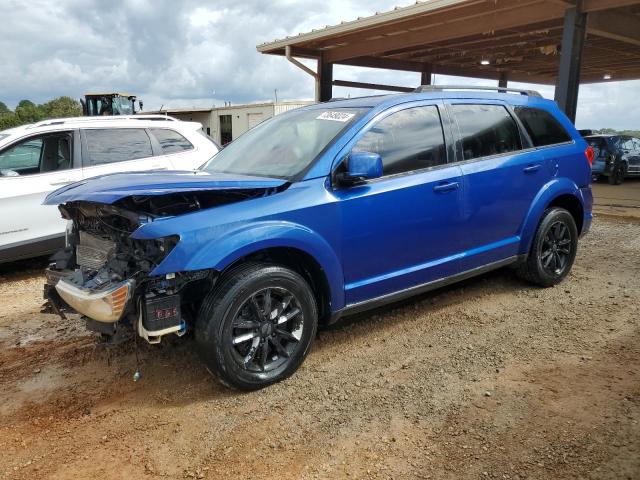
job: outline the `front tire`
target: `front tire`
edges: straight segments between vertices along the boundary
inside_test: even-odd
[[[578,233],[576,225],[572,216],[567,210],[555,207],[546,211],[539,225],[527,259],[517,271],[520,277],[532,283],[545,287],[550,287],[559,283],[568,275],[574,262],[577,251]]]
[[[280,266],[257,263],[251,263],[232,270],[223,276],[219,283],[204,301],[196,323],[195,334],[199,353],[209,370],[225,385],[242,390],[257,390],[287,378],[296,371],[308,354],[316,334],[318,319],[316,302],[312,291],[305,279],[295,272]]]

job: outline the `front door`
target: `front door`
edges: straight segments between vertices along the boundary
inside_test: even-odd
[[[0,259],[7,257],[32,256],[52,252],[64,245],[65,222],[62,218],[56,206],[43,206],[42,202],[47,194],[60,187],[81,179],[81,170],[74,167],[74,131],[64,131],[31,136],[0,151],[0,237]]]
[[[461,199],[462,178],[460,167],[447,163],[447,148],[439,105],[432,104],[407,107],[393,111],[364,129],[351,151],[364,151],[381,154],[384,177],[351,187],[338,187],[334,192],[340,203],[343,238],[342,254],[345,279],[346,303],[350,305],[397,292],[457,273],[459,260],[455,255],[460,251]]]

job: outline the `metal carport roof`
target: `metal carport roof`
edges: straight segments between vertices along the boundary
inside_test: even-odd
[[[332,79],[332,65],[339,64],[422,72],[440,74],[559,85],[561,75],[560,60],[563,48],[573,55],[580,54],[577,65],[581,82],[599,82],[606,79],[619,80],[640,78],[640,0],[430,0],[367,17],[259,45],[257,49],[261,53],[306,58],[316,59],[318,63],[317,79],[321,85],[324,68],[325,83],[340,85],[347,83]],[[326,101],[326,94],[318,96]]]

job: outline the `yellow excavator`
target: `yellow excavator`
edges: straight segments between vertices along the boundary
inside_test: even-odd
[[[81,101],[84,116],[101,116],[124,115],[133,115],[142,110],[143,106],[143,101],[138,101],[139,107],[136,112],[136,95],[124,93],[87,93]]]

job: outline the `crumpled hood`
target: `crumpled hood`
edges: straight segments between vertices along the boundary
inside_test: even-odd
[[[133,196],[155,196],[172,194],[184,192],[196,192],[220,190],[243,190],[277,188],[282,186],[287,182],[281,179],[247,176],[199,171],[163,171],[161,172],[131,172],[111,174],[84,180],[63,187],[49,194],[44,201],[44,205],[58,205],[73,201],[87,201],[108,204],[112,204],[126,197]]]

